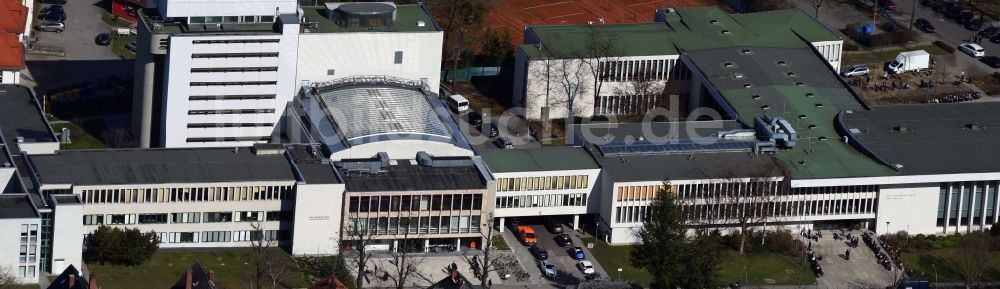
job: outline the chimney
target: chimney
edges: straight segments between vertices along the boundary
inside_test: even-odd
[[[186,271],[185,280],[185,289],[192,289],[193,283],[192,271],[191,269],[187,269]]]
[[[68,288],[74,288],[76,283],[76,275],[72,274],[71,273],[68,277]]]
[[[214,271],[210,270],[208,275],[209,281],[211,281],[214,285],[216,278],[216,276]]]
[[[89,285],[89,289],[96,289],[98,288],[97,283],[97,275],[95,272],[91,272],[89,276],[89,281],[88,279]]]

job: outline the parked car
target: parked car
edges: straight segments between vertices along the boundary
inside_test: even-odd
[[[137,49],[136,46],[136,41],[130,41],[130,42],[126,44],[125,48],[130,51],[134,53],[135,53]]]
[[[539,260],[546,260],[548,259],[548,255],[547,251],[543,248],[538,246],[530,246],[529,251],[533,257]]]
[[[952,18],[952,19],[956,18],[963,12],[964,8],[960,5],[952,2],[945,5],[943,10],[947,18]]]
[[[867,65],[863,64],[854,65],[844,69],[841,73],[843,77],[848,77],[861,76],[868,75],[871,69]]]
[[[979,36],[985,38],[990,38],[996,35],[1000,32],[1000,28],[996,27],[988,27],[979,32]]]
[[[959,14],[956,18],[956,22],[960,24],[966,24],[974,18],[974,13],[970,11],[964,11]]]
[[[110,45],[112,40],[111,35],[110,33],[101,33],[97,35],[95,39],[95,43],[99,45],[104,46]]]
[[[507,226],[513,229],[518,227],[520,225],[519,220],[520,219],[514,218],[509,218],[506,223],[507,223]]]
[[[64,6],[60,5],[51,5],[43,8],[40,12],[42,14],[46,14],[55,11],[64,12]]]
[[[547,260],[540,260],[539,262],[539,266],[544,275],[548,277],[554,277],[557,275],[557,271],[555,265],[551,262]]]
[[[1000,43],[1000,34],[997,34],[990,38],[989,41],[993,43]]]
[[[504,149],[513,149],[514,147],[512,140],[509,137],[505,136],[499,136],[495,141],[497,147]]]
[[[557,245],[561,247],[568,247],[573,245],[572,240],[567,234],[560,234],[556,236],[555,235],[554,239]]]
[[[53,32],[62,33],[65,29],[65,25],[64,23],[56,22],[44,22],[40,24],[35,26],[36,31]]]
[[[879,7],[880,8],[891,11],[896,9],[896,5],[893,1],[889,0],[877,0],[877,3]]]
[[[917,28],[922,31],[927,33],[931,33],[935,32],[935,28],[931,23],[931,22],[925,19],[921,18],[916,20],[915,19],[914,26]]]
[[[886,31],[887,32],[894,32],[902,30],[898,27],[898,26],[891,22],[886,22],[881,25],[882,30]]]
[[[981,57],[985,56],[985,52],[983,48],[979,45],[974,43],[964,43],[959,46],[959,50],[974,57]]]
[[[499,130],[498,126],[494,123],[490,123],[489,125],[489,129],[487,133],[488,133],[489,137],[494,137],[499,136]]]
[[[588,275],[596,273],[595,272],[595,270],[591,262],[586,260],[581,260],[577,265],[577,266],[583,273]]]
[[[467,119],[469,123],[477,127],[477,128],[481,127],[482,123],[482,114],[476,111],[470,111],[467,115]]]
[[[572,258],[577,260],[581,260],[585,259],[585,255],[581,247],[574,247],[568,250],[569,254]]]
[[[559,234],[563,232],[563,228],[561,223],[560,223],[556,220],[552,219],[549,219],[546,223],[545,225],[546,229],[555,234]]]
[[[40,14],[40,18],[43,20],[53,22],[63,22],[67,19],[67,15],[65,11],[59,10],[55,10],[51,11],[48,11],[50,12]]]
[[[996,69],[1000,69],[1000,57],[994,56],[987,56],[980,58],[980,61],[989,66]]]
[[[974,31],[978,31],[984,27],[984,20],[980,18],[975,19],[971,20],[967,23],[966,23],[964,27],[969,30]]]

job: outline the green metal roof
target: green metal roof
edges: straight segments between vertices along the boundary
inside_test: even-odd
[[[487,165],[494,173],[538,171],[578,170],[589,169],[599,169],[598,165],[593,158],[583,147],[569,146],[548,147],[529,149],[506,149],[484,150],[480,153]]]
[[[386,29],[377,29],[373,30],[361,29],[347,29],[338,25],[330,19],[326,17],[326,8],[319,6],[301,7],[307,22],[317,22],[317,27],[308,27],[310,33],[327,33],[350,32],[409,32],[432,31],[439,31],[435,24],[433,17],[419,5],[396,5],[396,17],[392,26]],[[422,21],[426,24],[422,27],[417,26],[417,21]]]
[[[762,116],[781,117],[790,122],[797,132],[797,145],[792,149],[778,151],[773,156],[785,165],[792,177],[798,179],[812,179],[896,175],[895,171],[858,151],[841,140],[841,136],[834,124],[838,113],[848,110],[857,111],[867,110],[836,76],[832,70],[822,68],[827,64],[807,48],[731,47],[691,52],[687,55],[717,91],[725,103],[723,111],[748,126],[753,126],[755,117]]]
[[[527,29],[542,42],[541,48],[532,42],[520,47],[530,57],[540,57],[550,54],[557,58],[579,57],[587,42],[596,37],[605,37],[619,43],[617,54],[624,56],[673,55],[679,54],[678,49],[689,50],[698,50],[737,46],[786,47],[803,47],[803,39],[810,42],[840,40],[835,34],[811,17],[797,9],[730,15],[716,7],[696,7],[692,8],[678,8],[671,13],[664,13],[666,22],[635,24],[570,25],[531,26]]]

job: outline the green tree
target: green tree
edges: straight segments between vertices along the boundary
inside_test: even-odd
[[[86,256],[89,261],[103,264],[108,263],[109,264],[133,266],[140,265],[150,258],[158,249],[159,241],[155,232],[148,232],[144,233],[135,228],[113,228],[102,225],[94,231],[89,240],[87,248]]]
[[[503,64],[509,57],[513,56],[514,50],[513,42],[509,34],[505,30],[498,31],[491,29],[487,29],[487,36],[486,40],[482,45],[482,53],[488,60],[490,65],[495,65],[498,67],[503,66]]]
[[[670,183],[665,183],[664,187],[659,190],[651,203],[643,220],[643,224],[636,233],[640,243],[632,251],[630,260],[633,266],[647,270],[654,277],[650,288],[676,288],[675,282],[682,271],[681,265],[686,255],[684,218],[683,213],[671,189]]]
[[[684,262],[681,268],[681,273],[676,277],[675,285],[681,288],[697,289],[714,288],[719,288],[719,278],[718,274],[722,257],[721,253],[723,249],[721,243],[721,236],[718,231],[707,232],[699,231],[690,243],[685,244],[683,252],[684,258]]]

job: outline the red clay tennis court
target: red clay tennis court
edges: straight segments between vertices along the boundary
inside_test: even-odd
[[[598,23],[639,23],[652,22],[654,18],[654,10],[660,8],[707,6],[721,6],[716,0],[553,0],[506,0],[498,2],[490,9],[486,20],[488,27],[496,31],[506,31],[513,39],[515,44],[522,44],[523,28],[528,25],[551,24],[585,24],[589,22]]]

